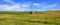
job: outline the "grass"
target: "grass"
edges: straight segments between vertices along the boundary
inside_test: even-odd
[[[58,13],[52,12],[36,12],[36,14],[34,15],[30,14],[26,12],[7,12],[3,13],[5,12],[0,12],[0,25],[60,25],[60,13],[56,12]]]

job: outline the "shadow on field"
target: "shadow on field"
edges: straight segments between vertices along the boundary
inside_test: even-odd
[[[4,18],[2,19],[0,18],[0,21],[5,22],[5,23],[9,23],[10,24],[10,22],[12,22],[12,24],[14,24],[14,25],[27,25],[27,23],[26,22],[28,22],[28,23],[39,23],[39,24],[42,23],[42,24],[51,24],[52,25],[52,24],[59,25],[58,23],[55,22],[48,22],[48,21],[32,21],[32,20],[12,20],[12,21],[10,21],[9,19],[8,20]],[[5,19],[6,21],[4,21]],[[9,20],[9,21],[8,21]]]
[[[27,20],[27,22],[32,23],[39,23],[48,24],[52,24],[52,23],[45,21],[31,21]]]
[[[0,18],[0,21],[5,20],[7,19],[4,18]]]

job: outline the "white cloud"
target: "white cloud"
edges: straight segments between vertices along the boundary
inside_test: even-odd
[[[43,8],[44,9],[49,8],[53,8],[57,5],[55,4],[51,5],[47,5],[41,8]]]
[[[23,4],[22,7],[29,7],[31,5],[27,4]]]
[[[11,5],[13,6],[6,5],[8,4],[0,5],[0,9],[6,10],[9,11],[24,11],[28,10],[28,6],[23,4],[24,5],[16,4],[18,3]]]
[[[1,8],[4,10],[14,10],[16,8],[20,8],[20,6],[18,4],[10,6],[5,4],[6,5],[0,5],[0,9]]]
[[[42,7],[43,9],[52,8],[56,6],[56,4],[48,5],[44,6],[45,2],[44,4],[36,3],[32,3],[34,4],[30,5],[30,3],[26,3],[22,4],[17,3],[11,0],[2,0],[6,2],[11,3],[11,5],[7,4],[3,4],[5,5],[0,4],[0,9],[10,11],[29,11],[29,9],[30,11],[29,6],[34,6],[33,5],[38,7],[35,8],[37,8],[40,7],[38,8]]]
[[[2,11],[23,11],[30,10],[28,8],[30,4],[24,3],[26,4],[21,4],[13,2],[12,0],[2,0],[9,3],[13,3],[11,5],[7,4],[2,5],[1,3],[0,5],[0,9],[2,9]]]
[[[33,5],[38,6],[42,6],[38,3],[33,3]]]

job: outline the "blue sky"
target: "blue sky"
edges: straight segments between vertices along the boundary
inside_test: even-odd
[[[60,0],[0,0],[0,11],[32,11],[30,10],[38,11],[42,11],[55,10],[60,10]]]

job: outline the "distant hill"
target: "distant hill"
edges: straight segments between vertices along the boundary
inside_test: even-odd
[[[51,10],[53,11],[48,11],[48,14],[51,16],[57,17],[60,16],[60,10]]]
[[[56,15],[60,15],[60,10],[51,10],[49,11],[36,11],[36,14],[45,14]],[[29,11],[25,11],[27,12],[23,11],[25,12],[20,11],[22,12],[17,11],[19,12],[11,11],[0,11],[0,14],[29,14]]]

